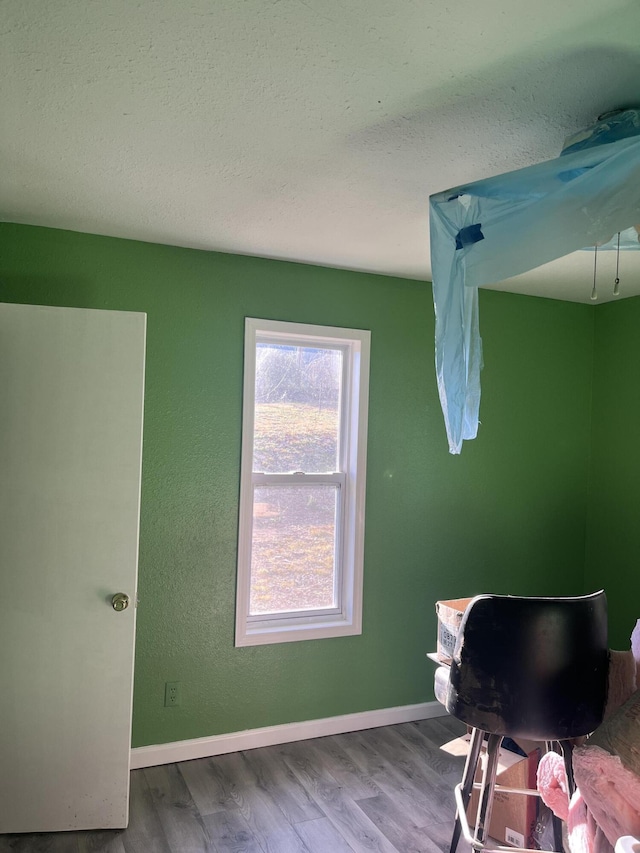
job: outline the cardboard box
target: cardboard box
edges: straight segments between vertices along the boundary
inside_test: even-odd
[[[534,838],[542,804],[539,797],[496,791],[494,795],[492,815],[488,834],[497,841],[518,847],[535,849],[539,846]],[[500,749],[496,784],[516,788],[536,788],[536,776],[538,763],[543,750],[542,744],[530,741],[518,740],[517,744],[527,753],[527,758],[504,748]],[[470,736],[466,735],[444,745],[442,749],[453,755],[467,756],[469,748]],[[475,824],[479,795],[479,789],[474,788],[467,812],[468,819],[471,827]],[[479,766],[475,782],[482,782],[482,770]],[[483,750],[482,767],[486,758]]]
[[[471,598],[461,598],[459,599],[437,601],[435,606],[438,619],[437,657],[440,662],[447,664],[451,663],[456,640],[462,617]]]

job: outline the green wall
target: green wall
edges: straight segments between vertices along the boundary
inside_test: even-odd
[[[610,613],[610,644],[616,648],[628,648],[630,634],[640,614],[640,503],[640,297],[599,305],[596,310],[596,328],[594,353],[593,402],[593,447],[590,486],[585,579],[587,589],[606,588]]]
[[[3,301],[142,311],[148,313],[148,332],[137,654],[134,699],[134,746],[431,700],[433,667],[423,656],[435,642],[434,600],[489,591],[528,594],[574,594],[583,591],[594,311],[589,306],[482,291],[481,309],[485,354],[481,432],[459,457],[449,456],[435,384],[433,364],[433,310],[429,285],[420,282],[31,227],[0,224],[0,297]],[[365,557],[364,631],[363,636],[238,649],[233,646],[237,514],[239,481],[243,318],[247,316],[366,328],[372,331],[369,443]],[[183,705],[178,709],[163,708],[165,681],[182,681]]]

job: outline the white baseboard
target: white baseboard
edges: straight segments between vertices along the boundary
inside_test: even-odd
[[[130,767],[134,769],[189,760],[244,750],[360,730],[431,718],[446,715],[446,710],[438,701],[416,704],[343,715],[327,718],[272,726],[176,742],[131,748]]]

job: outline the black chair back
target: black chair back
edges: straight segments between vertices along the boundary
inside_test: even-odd
[[[451,666],[446,702],[448,712],[470,726],[495,734],[541,741],[569,739],[591,733],[602,723],[607,693],[608,668],[607,605],[604,590],[590,595],[571,598],[541,598],[483,595],[477,597],[469,604],[461,623]]]

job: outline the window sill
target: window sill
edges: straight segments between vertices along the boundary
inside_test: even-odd
[[[352,636],[362,634],[361,621],[347,620],[341,617],[298,621],[294,624],[289,620],[272,620],[271,624],[265,623],[255,623],[237,628],[235,647],[242,647],[308,640],[325,639],[335,637]]]

